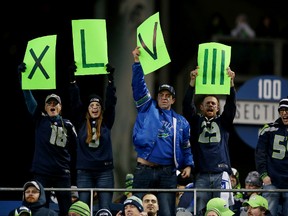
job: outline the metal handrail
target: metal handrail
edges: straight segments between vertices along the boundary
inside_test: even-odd
[[[124,188],[44,188],[45,191],[79,191],[89,191],[90,193],[90,202],[91,216],[93,216],[93,196],[94,192],[147,192],[194,192],[194,212],[196,212],[196,198],[197,192],[260,192],[258,193],[267,192],[275,192],[279,193],[288,192],[288,189],[235,189],[204,189],[196,188],[168,189],[158,189],[154,188],[144,189],[136,189],[130,188],[132,189]],[[0,187],[0,192],[3,191],[23,191],[23,188]]]

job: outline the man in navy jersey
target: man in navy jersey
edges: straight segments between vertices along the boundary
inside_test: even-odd
[[[195,92],[195,83],[199,67],[196,68],[196,69],[190,72],[190,84],[186,92],[183,102],[183,114],[190,124],[191,130],[190,139],[192,152],[194,157],[195,169],[195,188],[214,189],[221,189],[222,176],[226,171],[229,176],[232,172],[228,147],[229,133],[232,128],[236,110],[236,92],[234,86],[234,80],[235,74],[228,66],[227,73],[230,78],[230,94],[226,96],[226,102],[222,113],[220,116],[220,106],[218,97],[215,95],[203,95],[200,105],[200,109],[201,113],[199,113],[194,100]],[[197,209],[196,215],[204,215],[206,203],[213,197],[220,197],[220,192],[198,192],[196,202]]]
[[[269,124],[265,124],[261,131],[259,135],[258,142],[256,147],[255,154],[256,168],[260,175],[263,181],[263,189],[288,189],[288,152],[287,148],[288,144],[288,98],[283,98],[279,103],[278,110],[279,114],[279,118],[274,122]],[[269,205],[269,209],[272,215],[277,215],[278,208],[280,204],[281,215],[288,215],[288,192],[278,193],[266,192],[261,193],[268,201]],[[281,204],[280,199],[282,202]]]

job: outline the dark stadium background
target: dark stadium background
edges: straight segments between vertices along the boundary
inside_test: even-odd
[[[1,51],[2,55],[1,68],[2,75],[1,79],[2,109],[2,137],[0,153],[0,187],[21,187],[30,177],[29,170],[33,154],[33,127],[26,110],[17,76],[17,66],[22,62],[28,41],[35,38],[51,34],[57,34],[57,51],[56,55],[57,85],[58,91],[64,89],[68,83],[67,69],[73,60],[73,56],[71,32],[71,19],[92,19],[98,17],[95,11],[102,11],[105,16],[101,17],[106,19],[109,50],[112,54],[113,47],[109,45],[109,41],[113,41],[120,33],[116,31],[120,5],[139,2],[129,14],[129,19],[137,19],[138,11],[141,11],[142,4],[147,1],[88,0],[76,1],[75,0],[64,2],[52,0],[45,1],[5,1],[1,7]],[[168,81],[176,86],[180,84],[174,83],[173,72],[195,67],[195,56],[197,44],[211,40],[205,29],[211,15],[215,12],[222,14],[230,28],[234,27],[235,16],[243,12],[247,14],[252,26],[256,26],[258,20],[264,13],[272,13],[277,19],[278,24],[284,32],[288,25],[287,9],[280,0],[268,1],[249,1],[239,0],[231,2],[227,0],[219,1],[175,1],[159,0],[154,2],[154,12],[160,11],[160,19],[166,16],[162,26],[165,30],[164,35],[169,36],[168,48],[172,60],[168,70]],[[235,132],[232,132],[230,142],[230,151],[232,166],[238,168],[242,182],[248,172],[254,169],[254,151],[242,142]],[[99,86],[99,91],[103,91],[103,77],[91,78],[93,79],[83,77],[83,82],[87,88],[83,86],[83,94],[89,93],[89,87],[95,83]],[[17,199],[21,196],[8,193],[0,193],[0,200]],[[39,103],[44,105],[44,99],[48,91],[38,91],[33,94],[39,99]],[[118,62],[115,55],[109,58],[117,69],[122,64],[130,64],[131,60],[127,58],[127,62]],[[237,84],[239,88],[249,74],[249,67],[247,71],[242,73],[241,80]],[[281,73],[287,78],[287,64],[284,60]],[[236,72],[240,69],[240,65],[231,65]],[[120,156],[122,158],[129,157],[125,154]],[[256,76],[262,73],[254,71]],[[66,99],[64,95],[63,100],[64,104]],[[157,77],[161,77],[157,71]],[[122,90],[118,87],[118,91]],[[126,175],[122,173],[118,175]]]

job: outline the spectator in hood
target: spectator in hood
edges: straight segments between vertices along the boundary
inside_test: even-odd
[[[28,212],[28,215],[37,216],[58,216],[58,213],[53,210],[48,208],[45,206],[46,202],[46,198],[44,188],[40,182],[33,180],[34,181],[29,181],[24,184],[23,189],[23,196],[22,207],[20,207],[16,209],[11,211],[8,216],[20,215],[20,213]]]

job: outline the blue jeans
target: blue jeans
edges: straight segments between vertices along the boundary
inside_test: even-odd
[[[137,164],[135,169],[132,189],[138,189],[136,188],[142,189],[149,188],[154,189],[177,189],[177,178],[175,168],[174,166],[167,166],[151,167],[139,164]],[[159,216],[175,216],[176,208],[175,210],[176,192],[158,192],[156,195],[158,199],[159,209]],[[140,192],[134,192],[133,195],[135,195],[142,199],[142,196],[146,193]]]
[[[38,181],[42,184],[44,188],[48,188],[52,187],[57,188],[71,188],[71,178],[69,177],[54,177],[43,175],[34,174],[34,179]],[[67,216],[68,214],[69,209],[72,203],[71,196],[71,191],[55,191],[55,194],[57,199],[59,210],[59,216]],[[45,191],[46,197],[46,207],[50,208],[49,207],[50,197],[51,193],[52,192],[48,191],[46,193]]]
[[[197,175],[196,174],[195,184],[195,188],[198,189],[221,189],[222,176],[223,174],[222,172],[220,173],[209,173],[211,174],[201,173]],[[204,215],[207,202],[212,198],[216,197],[220,197],[220,192],[197,192],[196,197],[196,206],[197,216],[199,215],[200,216]]]
[[[80,188],[114,188],[114,175],[113,170],[98,171],[84,170],[77,170],[77,187]],[[97,194],[99,201],[99,209],[103,208],[110,209],[110,206],[112,202],[113,196],[113,192],[97,192]],[[88,204],[90,207],[90,198],[91,196],[89,191],[79,191],[79,199],[84,202]]]
[[[269,192],[264,192],[263,191],[262,196],[266,198],[268,202],[269,209],[272,215],[275,216],[278,214],[279,208],[280,206],[280,211],[282,214],[280,215],[288,215],[288,193],[286,192],[281,193],[281,192],[277,193]],[[263,185],[263,189],[278,189],[272,184],[268,185]],[[280,199],[282,199],[281,201],[280,203]]]

